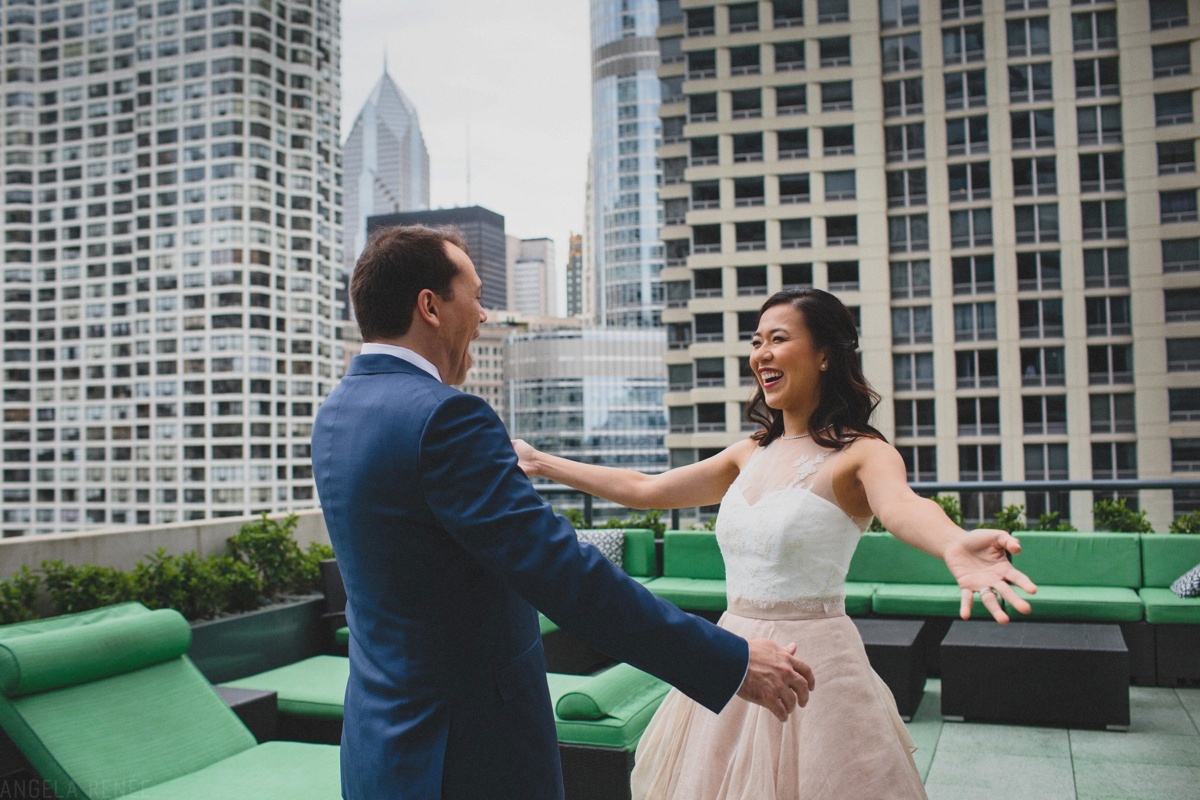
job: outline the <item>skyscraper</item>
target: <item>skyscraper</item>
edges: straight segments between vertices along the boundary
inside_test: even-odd
[[[557,278],[553,240],[544,237],[525,239],[509,236],[507,240],[508,280],[510,298],[506,308],[522,315],[533,317],[558,316],[557,301]]]
[[[242,514],[315,505],[308,450],[312,413],[339,376],[335,288],[340,282],[339,6],[330,0],[297,0],[208,8],[204,0],[94,0],[88,3],[11,6],[6,12],[4,249],[3,536]]]
[[[345,239],[346,271],[351,271],[365,243],[365,221],[371,215],[429,209],[430,200],[429,175],[429,157],[419,125],[416,109],[387,72],[385,65],[384,74],[371,92],[355,120],[344,145]]]
[[[569,253],[565,271],[566,291],[566,313],[568,317],[578,316],[584,313],[583,304],[583,243],[581,234],[571,233],[569,241]]]
[[[878,422],[904,455],[912,480],[1164,478],[1195,471],[1200,460],[1200,222],[1197,210],[1195,41],[1200,35],[1196,6],[1183,0],[1078,3],[1067,0],[952,1],[933,4],[912,0],[722,3],[665,0],[662,5],[664,228],[672,464],[690,463],[743,436],[743,408],[753,384],[746,365],[757,309],[766,295],[787,286],[816,286],[838,293],[859,317],[865,372],[886,398]],[[1024,503],[1030,515],[1056,509],[1086,525],[1091,496],[964,494],[967,519],[985,521],[1003,502]],[[1172,515],[1200,505],[1197,492],[1142,492],[1140,500],[1160,530]]]
[[[584,254],[592,274],[597,322],[602,325],[658,328],[664,300],[659,275],[664,261],[659,236],[658,164],[656,150],[660,136],[658,62],[658,44],[654,37],[659,16],[656,0],[591,0],[591,35],[593,52],[592,131],[589,184],[590,196],[589,242],[594,245]]]

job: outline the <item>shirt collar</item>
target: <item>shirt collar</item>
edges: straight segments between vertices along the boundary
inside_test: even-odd
[[[392,356],[412,364],[428,373],[440,382],[441,378],[438,368],[427,359],[410,349],[401,346],[372,342],[362,344],[361,354],[380,354]]]

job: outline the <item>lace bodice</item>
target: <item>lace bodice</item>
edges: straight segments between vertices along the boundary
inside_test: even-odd
[[[850,560],[869,519],[851,519],[836,503],[832,488],[832,464],[845,452],[823,449],[808,439],[778,439],[765,448],[757,448],[722,500],[715,531],[726,565],[727,592],[731,609],[750,607],[783,615],[840,613],[844,608],[844,586]]]

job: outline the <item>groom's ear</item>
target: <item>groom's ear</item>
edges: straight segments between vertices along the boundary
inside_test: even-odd
[[[439,299],[435,292],[429,289],[424,289],[419,293],[414,313],[414,321],[420,320],[431,327],[435,328],[440,327],[440,316]]]

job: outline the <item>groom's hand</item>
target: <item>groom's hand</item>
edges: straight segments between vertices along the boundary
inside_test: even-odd
[[[815,686],[815,680],[812,670],[805,662],[795,657],[796,645],[791,643],[785,649],[768,639],[749,640],[749,668],[737,695],[743,699],[760,705],[771,711],[782,723],[797,705],[802,707],[807,704],[810,692]]]

